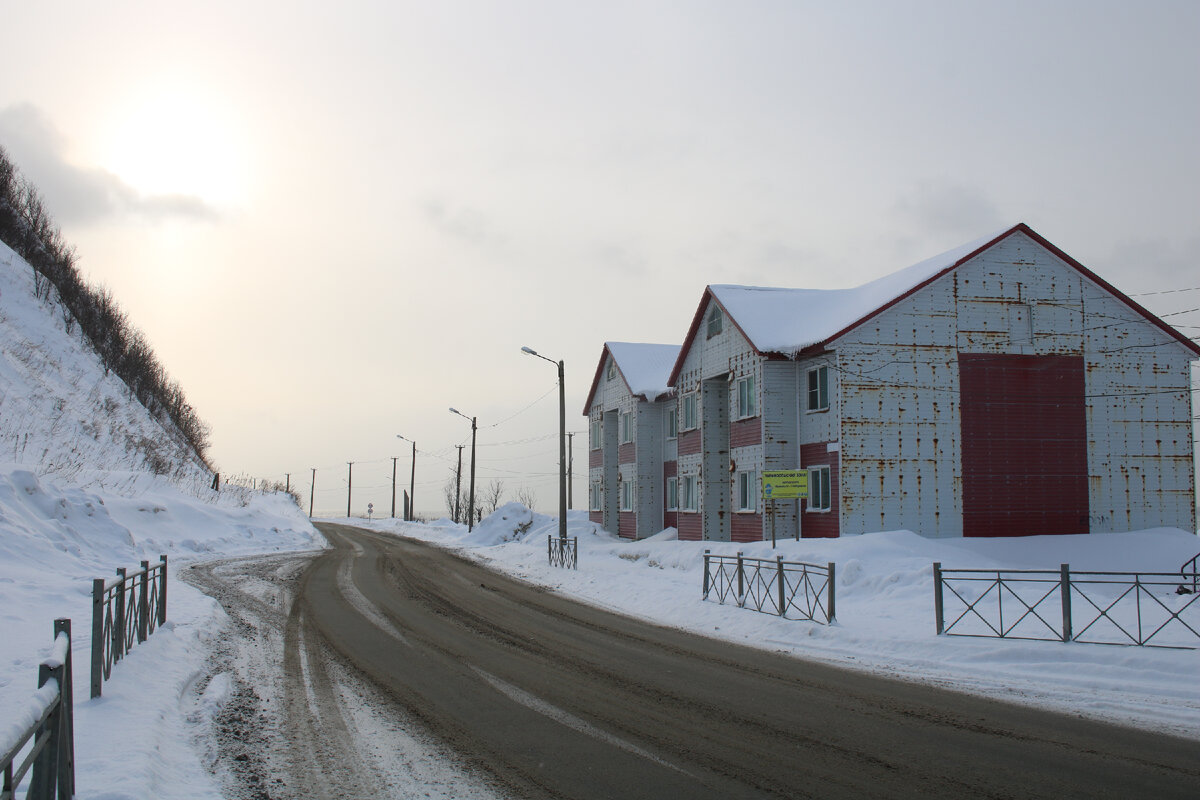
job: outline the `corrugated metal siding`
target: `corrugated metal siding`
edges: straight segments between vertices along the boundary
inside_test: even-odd
[[[1087,434],[1084,405],[1084,364],[1081,355],[959,354],[962,429],[963,527],[964,536],[1009,536],[1088,533]]]
[[[601,449],[589,450],[589,468],[601,467],[603,464],[603,450]]]
[[[729,427],[729,384],[722,376],[702,382],[700,415],[702,424],[701,507],[703,515],[704,539],[714,541],[730,541],[731,534],[730,519],[731,509]]]
[[[618,451],[618,464],[631,464],[636,462],[637,458],[637,449],[636,442],[628,442],[619,444]]]
[[[603,511],[589,511],[589,521],[593,523],[598,525],[603,526]]]
[[[662,479],[663,463],[663,444],[665,440],[664,419],[664,410],[666,403],[643,402],[638,404],[636,429],[637,449],[636,524],[637,538],[643,538],[662,531],[665,506],[665,486]]]
[[[620,511],[619,516],[619,534],[622,538],[633,539],[637,538],[636,534],[637,516],[635,512]]]
[[[761,412],[763,423],[763,438],[761,470],[782,470],[799,468],[799,403],[797,365],[790,361],[762,361],[761,366]],[[791,538],[795,536],[800,501],[776,501],[776,538]],[[769,538],[769,531],[763,530],[763,538]]]
[[[731,533],[731,538],[733,542],[748,543],[763,540],[763,516],[758,513],[735,513],[732,518]]]
[[[677,521],[678,537],[680,540],[693,541],[700,541],[703,537],[703,528],[702,515],[698,513],[684,512],[680,511],[677,515]]]
[[[734,448],[760,444],[762,440],[762,421],[761,416],[733,421],[730,425],[729,445]]]
[[[701,434],[699,428],[680,433],[678,439],[678,455],[681,459],[683,456],[699,454],[701,451]]]

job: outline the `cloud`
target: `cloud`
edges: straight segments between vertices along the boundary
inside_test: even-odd
[[[218,211],[198,197],[189,195],[143,195],[109,171],[95,167],[81,167],[71,163],[65,157],[66,139],[41,110],[32,104],[24,103],[0,109],[0,142],[21,171],[34,185],[59,223],[84,225],[115,217],[134,216],[153,221],[175,218],[212,222],[219,218]]]
[[[898,199],[895,205],[896,213],[907,223],[914,224],[922,231],[934,234],[960,238],[966,241],[985,234],[1006,224],[1015,224],[1018,220],[1005,220],[996,204],[984,191],[977,187],[949,182],[922,182],[907,195]]]
[[[503,244],[503,237],[493,232],[484,214],[472,208],[459,208],[449,209],[444,202],[438,199],[428,199],[420,205],[423,214],[433,227],[447,237],[478,247]]]

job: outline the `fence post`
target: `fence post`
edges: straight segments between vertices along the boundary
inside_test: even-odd
[[[105,646],[104,638],[105,586],[105,579],[98,578],[93,580],[92,605],[92,637],[90,678],[91,684],[89,697],[94,698],[101,696],[102,690],[104,654]]]
[[[166,622],[167,600],[167,554],[160,555],[161,571],[159,578],[160,582],[158,597],[158,624],[161,625]]]
[[[943,598],[942,575],[941,562],[934,562],[933,566],[935,611],[936,631],[937,635],[942,635],[944,631]]]
[[[710,550],[705,548],[703,557],[704,569],[702,599],[707,599],[710,591],[710,576],[709,572],[710,566]]]
[[[578,570],[578,537],[572,537],[572,557],[573,561],[572,568]]]
[[[63,701],[63,680],[64,664],[60,664],[54,669],[43,662],[39,667],[38,689],[40,689],[51,679],[55,680],[58,686],[59,695],[53,711],[39,727],[34,741],[47,737],[46,745],[34,760],[28,797],[48,800],[56,795],[56,783],[58,778],[62,727]]]
[[[737,570],[738,592],[738,606],[744,606],[744,575],[743,552],[737,551]]]
[[[781,617],[786,616],[785,581],[784,567],[782,556],[777,556],[778,601],[779,613]]]
[[[148,621],[149,613],[148,598],[149,576],[149,561],[141,561],[142,574],[140,581],[137,614],[137,637],[138,643],[144,643],[148,635]]]
[[[834,622],[836,618],[835,597],[835,579],[836,573],[835,566],[835,562],[828,562],[828,609],[827,622],[830,623]]]
[[[547,541],[547,547],[548,565],[554,566],[553,553],[553,539],[552,535],[548,534]]]
[[[61,633],[65,633],[68,641],[62,687],[63,718],[62,720],[65,744],[65,753],[60,757],[59,774],[59,785],[68,791],[59,793],[72,798],[75,793],[73,721],[73,643],[71,637],[71,620],[67,618],[60,618],[55,620],[54,626],[55,638]]]
[[[127,570],[123,567],[115,569],[119,579],[117,587],[116,604],[112,632],[112,659],[114,663],[123,657],[125,650],[125,629],[126,607],[125,587]]]
[[[1060,586],[1063,621],[1063,627],[1062,642],[1069,642],[1073,639],[1071,604],[1071,591],[1070,572],[1068,564],[1062,564],[1060,568]]]

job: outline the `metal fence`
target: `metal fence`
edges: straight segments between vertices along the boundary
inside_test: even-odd
[[[555,566],[574,569],[578,568],[578,537],[563,538],[548,534],[548,562],[550,566]]]
[[[730,600],[742,607],[749,607],[761,612],[828,624],[835,621],[835,562],[822,565],[799,562],[786,562],[778,555],[775,560],[746,558],[739,552],[734,556],[712,554],[705,549],[704,559],[703,600],[715,595],[720,604]]]
[[[1180,567],[1180,574],[1184,581],[1179,588],[1178,593],[1183,594],[1189,593],[1195,594],[1200,586],[1200,575],[1198,575],[1198,564],[1200,564],[1200,553],[1188,560]],[[1190,587],[1187,585],[1190,581]]]
[[[129,652],[135,643],[144,642],[153,631],[166,620],[167,580],[167,555],[161,555],[159,563],[151,565],[149,561],[141,561],[141,569],[129,575],[125,568],[118,568],[114,579],[97,579],[93,580],[91,671],[91,698],[99,697],[102,693],[102,683],[110,677],[113,664]]]
[[[1180,585],[1195,580],[1195,573],[1073,572],[1066,563],[1057,570],[1013,570],[943,569],[940,563],[933,563],[937,634],[946,635],[1196,649],[1200,641],[1200,596]]]
[[[34,718],[11,744],[0,742],[5,749],[0,760],[3,777],[0,800],[13,800],[25,776],[31,772],[27,800],[67,800],[74,795],[73,696],[71,645],[71,624],[69,619],[57,619],[54,623],[54,643],[52,652],[39,666],[38,690],[33,698]]]

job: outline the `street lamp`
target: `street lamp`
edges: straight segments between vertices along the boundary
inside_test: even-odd
[[[565,541],[567,537],[567,495],[566,426],[565,399],[564,364],[563,360],[555,361],[540,354],[526,346],[522,346],[522,352],[539,358],[557,366],[559,386],[560,412],[560,445],[559,474],[559,527],[560,539]]]
[[[477,422],[475,417],[469,417],[454,408],[449,408],[450,412],[464,418],[470,420],[472,433],[471,460],[471,467],[469,487],[468,513],[469,517],[468,524],[468,528],[469,532],[473,530],[474,516],[474,496],[475,474],[475,453]]]
[[[409,441],[412,445],[412,461],[410,479],[410,488],[408,508],[408,513],[406,516],[406,521],[413,521],[415,518],[415,470],[416,442],[401,435],[397,434],[396,438],[406,441]]]

